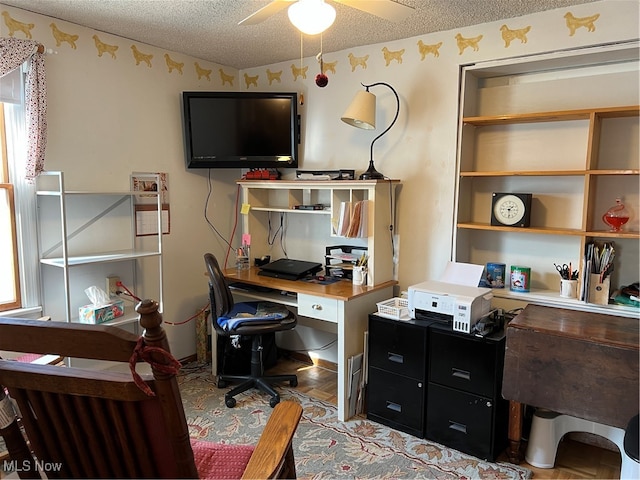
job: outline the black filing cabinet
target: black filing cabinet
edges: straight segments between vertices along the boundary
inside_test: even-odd
[[[369,362],[367,396],[367,418],[401,431],[423,438],[424,434],[426,409],[428,324],[420,321],[387,319],[373,314],[369,316]]]
[[[426,438],[486,460],[494,461],[498,454],[507,447],[508,413],[508,402],[501,397],[502,374],[504,362],[505,338],[504,331],[500,331],[483,338],[453,331],[449,325],[433,324],[429,328],[429,339],[428,344],[429,364],[426,425]]]

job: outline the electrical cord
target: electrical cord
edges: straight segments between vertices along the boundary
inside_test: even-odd
[[[116,286],[117,286],[123,289],[116,291],[116,295],[129,297],[137,302],[141,302],[141,299],[131,292],[131,290],[124,285],[121,281],[116,282]],[[168,325],[182,325],[187,323],[200,315],[204,312],[210,307],[210,303],[206,303],[208,304],[200,310],[195,314],[187,319],[181,322],[172,322],[165,320],[162,322]]]
[[[284,242],[285,230],[285,223],[284,221],[285,217],[285,213],[280,212],[280,224],[277,230],[272,234],[271,212],[269,212],[268,217],[268,222],[267,241],[270,247],[274,245],[277,237],[279,237],[280,243],[280,247],[283,252],[284,256],[288,258],[288,256]]]
[[[227,255],[225,258],[225,268],[226,268],[228,256],[230,251],[233,250],[233,246],[230,243],[217,229],[214,225],[209,219],[207,215],[208,206],[212,193],[211,170],[212,169],[208,169],[208,190],[205,202],[204,209],[204,218],[207,223],[219,238],[223,240],[226,245],[228,246]],[[236,210],[236,224],[233,229],[232,238],[235,233],[237,222],[237,207]],[[239,184],[238,189],[239,191]],[[237,205],[237,199],[236,202]]]
[[[301,353],[305,353],[311,351],[321,351],[329,349],[332,346],[338,341],[334,340],[320,347],[314,348],[307,348],[299,350],[296,350],[286,349],[291,352]]]
[[[207,303],[204,307],[195,314],[192,316],[181,322],[170,322],[165,320],[164,323],[170,325],[176,326],[177,325],[181,325],[185,324],[198,317],[209,309],[211,303]]]
[[[392,180],[389,178],[387,178],[389,187],[389,191],[390,197],[389,195],[390,209],[390,223],[389,227],[390,237],[392,252],[392,258],[395,264],[396,257],[395,259],[396,252],[394,238],[395,220],[396,222],[395,215],[394,198]]]
[[[235,236],[235,233],[237,228],[238,220],[238,209],[240,193],[240,185],[238,184],[237,186],[235,206],[234,210],[235,214],[234,219],[234,225],[231,234],[232,240]],[[228,241],[227,243],[229,246],[226,253],[225,258],[224,265],[227,269],[228,259],[229,255],[232,249],[232,248]]]
[[[129,296],[135,300],[136,301],[140,303],[141,299],[131,292],[121,281],[116,281],[116,286],[120,287],[125,290],[123,291],[118,291],[115,293],[119,295],[122,294]]]
[[[278,234],[282,228],[282,213],[281,216],[280,227],[273,234],[273,236],[271,236],[272,229],[271,216],[271,212],[269,212],[268,215],[268,226],[267,239],[269,246],[273,246],[275,242],[275,240]]]

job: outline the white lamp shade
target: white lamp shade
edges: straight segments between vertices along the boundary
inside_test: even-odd
[[[309,35],[315,35],[323,32],[332,25],[336,17],[336,11],[332,6],[325,3],[324,0],[300,0],[288,7],[288,15],[291,22],[295,27],[303,33]]]
[[[376,99],[375,95],[367,91],[359,90],[353,100],[341,118],[346,123],[355,127],[363,129],[375,129],[376,107]]]

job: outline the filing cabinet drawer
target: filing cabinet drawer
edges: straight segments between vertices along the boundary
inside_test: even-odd
[[[388,372],[370,366],[369,373],[369,380],[367,394],[367,418],[407,433],[420,437],[424,437],[424,422],[426,385],[421,381]]]
[[[494,461],[496,453],[495,442],[493,435],[493,419],[495,406],[492,400],[488,398],[467,393],[430,383],[428,388],[426,438],[480,458]]]
[[[496,394],[496,386],[500,384],[502,369],[501,357],[496,356],[497,351],[503,352],[504,341],[498,342],[482,341],[471,336],[467,337],[461,334],[448,334],[433,328],[430,332],[429,349],[429,381],[455,388],[468,392],[493,398]]]
[[[311,295],[302,294],[298,294],[297,300],[298,304],[298,315],[329,321],[336,323],[338,316],[338,300],[329,298],[319,297]]]
[[[369,316],[369,365],[405,376],[426,381],[427,341],[428,329],[423,327],[414,325],[397,320],[383,319],[379,317]]]

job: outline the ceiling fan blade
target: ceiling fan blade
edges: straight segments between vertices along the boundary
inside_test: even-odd
[[[393,0],[333,0],[339,3],[394,22],[399,22],[405,19],[412,14],[415,8],[401,4]]]
[[[238,23],[238,25],[254,25],[260,23],[289,6],[289,5],[296,0],[272,0],[270,3],[255,12]]]

